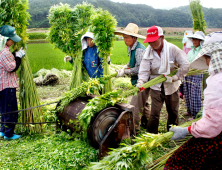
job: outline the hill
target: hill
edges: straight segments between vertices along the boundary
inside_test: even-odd
[[[130,22],[136,23],[141,27],[148,27],[154,25],[158,25],[162,27],[192,27],[192,18],[190,13],[189,6],[185,6],[169,10],[155,9],[152,7],[147,5],[141,4],[117,3],[113,2],[109,0],[87,0],[89,1],[81,0],[52,0],[48,1],[44,0],[29,0],[29,4],[30,8],[29,11],[32,20],[30,22],[29,28],[45,28],[50,27],[47,17],[50,7],[57,4],[61,3],[65,4],[66,3],[72,7],[83,2],[84,1],[90,3],[96,7],[96,8],[100,7],[104,9],[109,11],[113,15],[114,15],[118,22],[118,27],[124,27]],[[204,8],[203,9],[205,15],[205,19],[209,28],[222,28],[222,9]]]

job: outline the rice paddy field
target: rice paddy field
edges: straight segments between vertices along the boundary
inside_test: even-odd
[[[65,63],[63,58],[67,55],[57,49],[53,49],[53,45],[49,43],[37,43],[35,44],[28,44],[27,47],[27,52],[33,74],[43,68],[46,69],[50,69],[55,68],[59,70],[63,69],[68,70],[72,70],[72,65],[69,63]],[[123,65],[129,62],[129,58],[130,59],[128,55],[127,48],[123,40],[119,41],[115,41],[111,56],[111,63],[119,65]],[[180,48],[182,48],[182,38],[180,39],[176,38],[166,37],[166,40],[170,39],[168,41],[176,45]],[[143,44],[147,47],[148,43]],[[144,42],[141,40],[139,40],[140,43]]]
[[[91,162],[98,162],[98,151],[92,147],[86,142],[81,140],[69,131],[64,132],[60,130],[56,132],[55,124],[46,124],[44,133],[38,134],[20,134],[23,136],[19,139],[14,141],[6,141],[0,138],[0,169],[7,169],[11,170],[18,169],[41,169],[45,170],[52,169],[74,169],[72,170],[86,169]],[[27,51],[33,74],[44,68],[45,69],[50,70],[53,68],[60,70],[64,69],[71,73],[72,65],[64,62],[64,56],[66,55],[57,49],[53,49],[52,45],[48,43],[27,44]],[[64,92],[67,92],[69,88],[70,76],[65,76],[60,79],[59,85],[51,86],[37,86],[37,91],[42,105],[43,104],[59,100]],[[111,57],[111,72],[121,68],[124,64],[128,63],[130,58],[127,53],[127,48],[124,41],[115,41]],[[125,77],[125,78],[112,78],[113,89],[117,89],[121,88],[127,90],[130,86],[130,79]],[[55,121],[56,117],[54,111],[56,104],[42,107],[44,117],[46,121]],[[161,117],[159,125],[159,131],[164,133],[166,130],[166,120],[167,114],[165,106],[161,109]],[[180,104],[179,113],[181,122],[187,121],[188,117],[184,117],[183,114],[185,112],[184,101],[181,99]],[[162,144],[164,146],[155,151],[158,156],[164,155],[169,150],[170,146]],[[176,38],[166,37],[167,40],[182,49],[181,39]],[[16,125],[15,131],[19,134],[19,125]],[[141,133],[145,133],[145,129],[142,128]],[[143,169],[147,169],[146,166],[140,168]],[[149,44],[145,44],[146,47]]]

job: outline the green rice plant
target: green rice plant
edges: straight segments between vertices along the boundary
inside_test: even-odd
[[[53,68],[55,68],[59,70],[61,70],[63,69],[71,71],[73,69],[73,65],[68,62],[69,63],[65,63],[63,59],[63,58],[65,55],[61,50],[57,49],[53,49],[53,45],[49,43],[43,43],[41,44],[27,44],[27,53],[29,57],[30,64],[32,71],[33,74],[38,72],[42,68],[50,70]]]
[[[19,35],[22,39],[23,40],[17,43],[14,43],[13,49],[16,51],[22,47],[26,50],[26,46],[27,40],[28,40],[26,31],[28,23],[28,21],[30,17],[29,13],[27,12],[28,6],[28,0],[12,0],[10,1],[6,0],[2,0],[0,5],[1,5],[0,9],[1,17],[0,21],[0,25],[10,25],[14,27],[15,27],[17,35]],[[40,103],[35,84],[34,83],[31,69],[28,58],[27,53],[26,54],[23,58],[22,57],[21,64],[19,70],[19,76],[20,96],[19,94],[20,102],[20,107],[23,109],[35,106],[40,105]],[[23,111],[21,117],[22,123],[40,122],[44,121],[44,120],[41,108],[38,108],[30,110],[26,111]],[[26,132],[41,132],[43,127],[39,124],[35,124],[37,125],[33,125],[21,126],[22,129],[25,129]]]
[[[202,8],[201,1],[199,0],[189,0],[190,4],[190,6],[189,4],[193,20],[193,29],[197,31],[201,31],[205,33],[206,25],[206,23],[204,19],[204,16]]]
[[[109,65],[107,61],[108,57],[109,56],[110,56],[112,48],[113,48],[113,44],[115,36],[114,34],[115,28],[117,24],[116,20],[108,11],[104,11],[100,8],[96,10],[96,14],[91,16],[91,24],[89,29],[94,35],[95,39],[94,41],[98,48],[99,53],[99,57],[103,59],[102,60],[104,71],[104,75],[108,75],[110,74],[109,69]],[[103,89],[103,94],[112,90],[111,84],[111,80],[109,80],[105,85],[105,86]]]
[[[27,35],[30,41],[31,40],[42,39],[46,39],[47,38],[47,34],[45,33],[41,33],[37,32],[39,33],[27,33]]]

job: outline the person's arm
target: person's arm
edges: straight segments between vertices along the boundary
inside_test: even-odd
[[[148,81],[149,79],[149,78],[151,71],[151,61],[143,58],[140,64],[139,72],[138,76],[138,80],[143,81],[144,83]]]
[[[12,70],[12,72],[16,72],[21,64],[21,58],[20,57],[16,57],[15,52],[11,53],[14,55],[15,63],[16,61],[16,66],[14,70]]]
[[[9,72],[12,72],[16,67],[16,60],[15,62],[14,57],[12,53],[2,53],[1,59],[2,65],[5,70]]]
[[[175,60],[178,65],[179,65],[179,69],[176,75],[177,76],[179,80],[183,80],[185,76],[186,76],[189,70],[190,66],[189,61],[187,59],[186,53],[174,45],[171,48],[172,52],[171,50],[172,55],[174,55]]]
[[[127,69],[125,70],[125,74],[135,76],[136,74],[137,76],[139,72],[140,64],[141,62],[143,57],[144,51],[142,48],[138,48],[137,50],[136,48],[135,55],[135,60],[136,58],[135,66],[133,68]]]
[[[203,137],[210,138],[215,137],[221,133],[222,131],[222,97],[221,99],[222,93],[221,87],[222,81],[222,73],[219,73],[215,75],[211,75],[208,79],[207,87],[204,92],[203,112],[203,117],[198,121],[192,124],[191,129],[191,134],[195,137]]]

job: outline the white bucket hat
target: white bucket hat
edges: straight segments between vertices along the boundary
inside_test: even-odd
[[[146,37],[138,34],[139,27],[137,27],[139,26],[133,23],[129,23],[125,28],[123,31],[115,31],[114,34],[117,35],[123,35],[123,34],[132,36],[143,39],[146,39]]]
[[[192,63],[190,64],[191,68],[202,70],[205,70],[209,68],[207,64],[206,65],[206,60],[203,56],[203,55],[207,55],[211,57],[210,66],[212,69],[213,73],[217,73],[222,71],[222,35],[222,31],[220,32],[214,32],[206,36],[205,41],[201,50],[196,57]]]
[[[85,37],[88,37],[94,39],[94,37],[93,33],[89,32],[86,32],[81,38],[82,51],[83,50],[84,50],[88,47],[87,43],[85,39]]]
[[[201,31],[197,31],[192,35],[187,36],[187,38],[189,38],[193,39],[194,38],[199,39],[203,41],[205,40],[205,36],[203,32]]]

